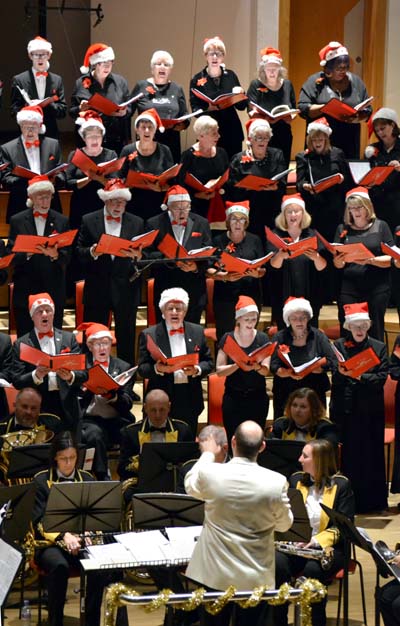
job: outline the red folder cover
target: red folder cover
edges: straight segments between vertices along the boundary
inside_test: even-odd
[[[187,184],[197,191],[202,192],[209,193],[217,190],[221,188],[227,181],[229,177],[229,168],[223,174],[216,179],[211,180],[204,184],[199,181],[196,177],[189,173],[186,174],[185,179],[185,183]]]
[[[267,263],[274,254],[274,252],[269,253],[263,257],[253,260],[249,260],[234,256],[226,252],[222,252],[220,259],[220,263],[222,264],[224,271],[235,273],[239,273],[244,274],[249,270],[254,269],[261,267]]]
[[[339,253],[345,253],[345,258],[348,263],[352,262],[363,261],[362,260],[371,258],[375,255],[368,250],[364,244],[360,243],[351,243],[347,244],[333,244],[335,249]]]
[[[336,98],[333,98],[321,108],[320,112],[328,115],[340,121],[346,122],[348,117],[351,117],[355,115],[363,109],[372,101],[373,97],[370,97],[353,108],[353,107]]]
[[[100,395],[117,389],[127,383],[128,381],[133,375],[137,369],[137,366],[129,369],[121,374],[114,379],[101,365],[97,364],[88,370],[88,380],[84,383],[84,387],[92,392],[92,393]]]
[[[389,246],[389,245],[385,243],[381,243],[381,248],[383,253],[388,255],[395,259],[400,259],[400,247],[393,245],[395,246]]]
[[[278,355],[285,365],[288,366],[291,371],[302,378],[303,378],[315,370],[325,365],[326,363],[326,357],[316,357],[310,361],[298,366],[293,366],[288,353],[281,350],[281,345],[278,348]]]
[[[234,338],[228,335],[222,349],[241,369],[246,370],[246,366],[252,365],[256,363],[262,363],[262,361],[272,355],[278,342],[267,343],[248,354],[241,348]]]
[[[12,173],[13,175],[29,179],[36,177],[38,174],[29,169],[22,166],[17,166],[13,168]],[[44,175],[50,178],[55,177],[59,173],[65,171],[68,167],[68,163],[64,163],[56,167],[43,174]]]
[[[167,357],[161,350],[154,341],[150,335],[147,335],[147,349],[155,361],[160,361],[163,363],[174,367],[173,371],[176,371],[185,367],[196,366],[199,362],[199,355],[197,352],[189,354],[172,357]]]
[[[265,229],[267,240],[279,249],[285,250],[289,252],[291,260],[292,259],[303,254],[307,250],[317,250],[318,248],[317,236],[316,235],[302,239],[297,242],[288,243],[280,237],[269,228],[265,226]]]
[[[246,176],[236,183],[235,187],[243,188],[255,191],[262,191],[274,184],[279,180],[288,174],[291,171],[290,168],[282,172],[271,178],[266,178],[250,174]]]
[[[37,106],[39,106],[43,108],[54,102],[57,102],[59,99],[58,95],[56,93],[55,95],[47,97],[37,103]]]
[[[143,93],[140,93],[134,97],[120,104],[117,104],[111,100],[105,97],[98,93],[97,93],[89,98],[88,103],[90,106],[90,108],[94,108],[104,114],[109,116],[125,107],[134,102],[143,96]]]
[[[324,178],[312,183],[312,187],[313,191],[317,194],[322,192],[330,188],[335,185],[343,183],[344,178],[341,173],[337,173]]]
[[[215,106],[219,109],[225,109],[235,105],[237,103],[248,99],[244,93],[233,93],[221,94],[216,99],[212,99],[207,96],[202,92],[195,88],[190,89],[194,95],[211,105]]]
[[[118,158],[112,160],[104,163],[97,164],[88,156],[84,152],[78,148],[75,152],[71,160],[71,162],[75,165],[88,176],[92,174],[104,176],[121,169],[125,161],[126,157]]]
[[[146,173],[140,172],[133,170],[129,170],[127,175],[126,182],[127,187],[134,187],[138,188],[147,189],[149,184],[159,183],[160,186],[166,185],[170,179],[174,178],[178,173],[182,165],[183,164],[175,164],[175,165],[161,173],[160,175],[155,175],[150,173]]]
[[[173,259],[174,258],[185,258],[190,257],[194,260],[209,256],[215,252],[216,248],[209,246],[200,249],[188,251],[180,244],[168,232],[158,246],[159,251],[163,253],[165,257]]]
[[[102,234],[96,248],[96,254],[100,253],[113,255],[120,257],[124,257],[123,251],[131,249],[132,250],[137,249],[140,247],[144,248],[150,246],[157,236],[159,231],[156,229],[135,237],[130,240],[125,239],[115,236],[106,234]]]
[[[83,370],[86,368],[85,355],[81,354],[65,353],[67,354],[50,355],[25,343],[20,343],[20,359],[36,366],[42,366],[50,368],[52,372],[62,368],[72,370]]]
[[[366,349],[350,358],[346,360],[334,344],[333,349],[337,357],[339,362],[349,373],[353,378],[357,378],[364,373],[368,371],[380,363],[379,358],[371,347]]]
[[[4,269],[8,267],[12,261],[15,255],[16,254],[10,254],[0,258],[0,269]]]
[[[193,117],[198,115],[202,113],[204,109],[198,109],[197,111],[182,116],[178,118],[169,118],[171,119],[165,118],[161,119],[162,126],[166,129],[171,129],[180,124],[185,123],[186,127],[188,127],[190,123],[189,120]]]
[[[358,182],[357,180],[357,185],[361,185],[367,187],[376,186],[381,185],[394,170],[394,166],[378,166],[371,168]]]
[[[40,254],[36,246],[43,245],[49,247],[57,246],[59,248],[72,245],[73,242],[78,232],[78,229],[68,231],[50,236],[24,235],[17,235],[12,251],[15,252],[22,252],[30,254]]]

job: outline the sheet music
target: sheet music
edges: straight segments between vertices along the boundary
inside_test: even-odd
[[[131,552],[134,561],[143,562],[149,562],[166,561],[170,560],[169,547],[169,543],[166,537],[158,530],[153,530],[137,533],[138,532],[125,533],[115,536],[118,542]]]
[[[86,546],[88,547],[86,549],[90,558],[96,559],[100,563],[108,564],[112,563],[116,564],[131,563],[133,559],[131,552],[124,546],[120,543],[117,542],[103,545]]]
[[[202,531],[203,526],[198,526],[176,527],[167,527],[165,530],[170,542],[171,559],[175,560],[184,559],[190,560],[194,550],[197,541]]]
[[[22,559],[22,553],[0,538],[0,569],[1,573],[0,580],[0,607],[2,607],[16,575]]]
[[[366,174],[370,171],[371,167],[369,162],[363,161],[349,161],[349,165],[353,178],[355,182],[359,182],[363,177]]]

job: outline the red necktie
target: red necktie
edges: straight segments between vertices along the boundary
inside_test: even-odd
[[[169,331],[169,335],[180,334],[184,334],[184,328],[183,326],[177,329],[172,329]]]
[[[106,218],[107,221],[114,221],[118,223],[122,222],[121,221],[121,217],[114,217],[110,215],[107,215]]]
[[[52,331],[47,331],[49,332],[38,333],[39,340],[45,337],[46,336],[50,337],[50,338],[54,336],[54,332]]]
[[[106,368],[110,367],[109,366],[109,361],[104,361],[102,362],[98,360],[94,360],[93,365],[100,365]]]
[[[39,140],[35,140],[32,142],[27,141],[26,140],[25,145],[27,149],[34,147],[40,147],[40,142]]]
[[[38,217],[43,219],[47,219],[48,213],[43,213],[39,211],[35,211],[34,210],[33,215],[35,218]]]
[[[178,226],[186,227],[187,225],[187,221],[181,222],[180,222],[173,220],[172,223],[172,225],[180,225]]]
[[[46,71],[37,71],[36,73],[36,77],[38,77],[42,76],[46,77],[48,76],[48,72]]]

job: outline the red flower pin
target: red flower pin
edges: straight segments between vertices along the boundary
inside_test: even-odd
[[[60,352],[60,354],[64,354],[69,353],[71,352],[71,348],[70,347],[67,347],[63,348]]]
[[[196,85],[196,86],[200,87],[206,84],[207,82],[207,78],[205,77],[201,77],[203,78],[198,79]]]
[[[232,242],[228,244],[225,249],[227,252],[231,253],[235,252],[236,248],[236,245]]]
[[[200,351],[200,347],[196,344],[194,347],[194,352],[198,352]]]
[[[285,344],[281,344],[279,347],[279,349],[282,354],[286,354],[290,353],[290,348],[289,346]]]
[[[350,340],[344,342],[344,346],[347,348],[354,348],[355,346],[354,342]]]
[[[87,89],[91,86],[92,82],[90,78],[84,78],[82,82],[83,87],[86,89]]]
[[[191,235],[193,237],[201,237],[201,233],[196,231],[193,231]]]
[[[243,155],[241,158],[241,163],[246,163],[253,162],[254,160],[251,156],[247,155]]]
[[[147,85],[146,90],[149,94],[153,95],[157,92],[156,91],[153,86],[148,86]]]
[[[315,82],[318,85],[322,84],[324,82],[325,78],[326,77],[322,76],[318,78],[317,78]]]
[[[340,239],[344,239],[347,236],[348,232],[345,228],[340,235]]]
[[[138,155],[138,153],[139,152],[135,151],[131,153],[127,157],[129,161],[131,161],[135,159]]]
[[[260,87],[256,89],[258,90],[257,91],[264,93],[268,92],[270,90],[266,87]]]
[[[55,156],[51,154],[49,157],[49,160],[54,160],[55,158]]]
[[[51,235],[55,235],[59,234],[58,231],[57,232],[54,228],[51,234]]]

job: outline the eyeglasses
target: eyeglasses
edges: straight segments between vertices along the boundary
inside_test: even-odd
[[[353,331],[365,331],[369,329],[370,328],[370,324],[368,322],[364,322],[364,323],[357,324],[353,323],[349,324],[349,329]]]
[[[224,53],[219,51],[209,51],[208,53],[207,51],[207,56],[211,57],[213,56],[217,56],[215,57],[220,58],[224,56]]]
[[[241,223],[245,223],[247,222],[247,218],[245,217],[231,217],[231,221],[234,222]]]
[[[256,142],[260,142],[269,141],[269,138],[271,138],[267,135],[256,135],[251,138]]]
[[[49,56],[49,52],[39,53],[35,52],[37,53],[31,53],[31,56],[35,58],[47,58]]]
[[[298,214],[302,213],[303,210],[301,208],[293,209],[288,208],[290,209],[285,209],[285,214],[287,215],[294,214]]]
[[[97,347],[102,347],[100,346],[106,347],[110,346],[112,342],[111,341],[110,339],[98,339],[100,340],[96,340],[92,341],[92,346]]]

